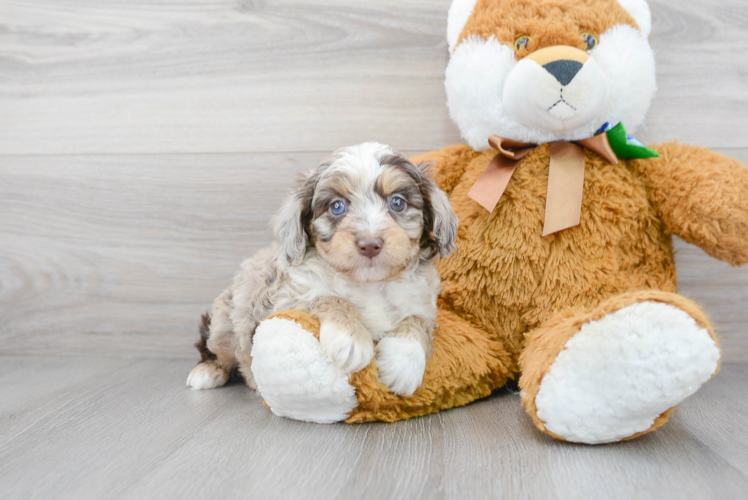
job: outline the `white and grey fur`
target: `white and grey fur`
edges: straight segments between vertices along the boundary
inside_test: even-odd
[[[333,363],[349,373],[364,369],[376,354],[380,380],[396,394],[410,395],[420,386],[430,350],[436,315],[436,300],[441,283],[434,264],[439,256],[448,256],[455,248],[457,219],[446,196],[428,176],[428,165],[414,165],[387,146],[375,142],[339,149],[311,171],[285,202],[273,225],[277,241],[244,262],[232,285],[217,298],[210,314],[203,317],[202,340],[197,345],[203,359],[189,374],[187,385],[194,389],[208,389],[224,385],[236,367],[249,386],[255,388],[251,367],[252,336],[261,320],[281,310],[296,309],[308,311],[320,320],[320,344]],[[372,257],[362,254],[358,247],[362,238],[381,238],[381,251]],[[345,202],[347,210],[342,216],[333,214],[330,206],[337,201]],[[397,213],[390,204],[394,196],[405,200],[405,208]]]

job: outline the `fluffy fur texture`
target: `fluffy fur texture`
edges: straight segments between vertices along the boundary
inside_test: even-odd
[[[356,405],[355,391],[348,382],[349,374],[333,363],[322,351],[320,342],[308,330],[320,328],[318,323],[305,323],[298,318],[275,317],[261,323],[255,333],[253,350],[255,358],[252,369],[267,404],[276,415],[316,423],[332,423],[346,418]]]
[[[461,37],[463,31],[467,22],[473,13],[476,4],[478,0],[454,0],[450,7],[448,15],[447,40],[450,54],[452,53]],[[651,13],[648,4],[646,0],[618,0],[618,3],[630,14],[637,24],[639,29],[646,38],[650,36],[652,25]],[[562,6],[558,4],[553,6],[557,8]]]
[[[441,284],[433,263],[439,255],[445,256],[453,250],[457,221],[446,196],[428,177],[427,166],[413,164],[382,144],[366,143],[359,146],[341,149],[317,166],[287,200],[275,222],[277,243],[244,262],[232,286],[216,299],[209,322],[204,318],[203,339],[198,346],[203,358],[190,374],[187,384],[194,389],[209,389],[225,384],[236,365],[250,387],[255,387],[252,366],[252,337],[259,322],[269,315],[284,309],[307,310],[320,320],[322,350],[333,363],[347,374],[366,368],[374,356],[374,343],[390,336],[394,339],[379,345],[375,354],[386,362],[381,374],[387,386],[400,394],[411,395],[420,384],[430,346],[436,311],[436,298]]]
[[[705,149],[673,143],[655,146],[661,158],[623,161],[613,166],[586,150],[581,225],[542,238],[551,147],[544,143],[521,160],[497,208],[490,214],[466,195],[496,153],[484,144],[487,133],[537,143],[593,134],[603,121],[624,121],[629,128],[642,120],[654,88],[654,67],[646,41],[648,16],[641,1],[591,0],[477,0],[460,34],[447,76],[452,114],[470,145],[455,145],[414,160],[435,162],[433,175],[449,196],[460,221],[457,252],[437,264],[442,279],[432,357],[428,359],[422,385],[409,397],[396,396],[380,383],[377,362],[350,377],[358,401],[346,422],[395,421],[461,405],[488,395],[511,379],[519,379],[524,409],[539,429],[557,438],[592,443],[634,438],[664,425],[674,406],[694,391],[713,373],[719,358],[712,327],[697,305],[678,294],[671,235],[675,234],[734,266],[748,263],[748,169],[741,163]],[[565,132],[526,123],[526,117],[510,116],[501,101],[506,80],[522,59],[547,47],[561,45],[584,51],[582,32],[599,34],[599,46],[588,54],[603,71],[609,92],[604,109],[586,125]],[[514,43],[518,37],[530,35],[531,41],[517,52]],[[622,359],[598,363],[619,347]],[[620,69],[610,62],[615,54],[622,60]],[[541,78],[537,68],[524,78]],[[565,399],[580,398],[578,408]],[[292,321],[309,321],[300,313]],[[621,78],[631,89],[617,86]]]
[[[693,393],[717,371],[720,353],[710,333],[685,312],[671,305],[655,302],[638,302],[584,324],[577,333],[570,338],[543,378],[535,400],[538,419],[544,423],[547,430],[568,441],[590,443],[613,442],[650,429],[659,416]]]
[[[618,0],[622,7],[633,17],[642,33],[645,37],[649,38],[652,28],[652,21],[650,8],[646,0]]]
[[[450,114],[470,146],[479,151],[489,148],[488,138],[493,135],[536,144],[561,140],[577,140],[589,138],[605,123],[623,123],[630,132],[641,125],[656,89],[654,56],[645,36],[637,28],[633,18],[616,2],[606,0],[610,12],[602,16],[592,6],[600,1],[567,1],[566,9],[558,11],[557,2],[546,0],[480,0],[475,6],[475,12],[465,27],[447,68],[445,84]],[[589,53],[588,59],[571,81],[565,86],[541,64],[533,60],[532,55],[544,48],[562,45],[568,50],[587,51],[584,33],[594,34],[600,42]],[[552,24],[537,17],[541,10],[556,17]],[[515,48],[516,39],[529,36],[528,47]]]
[[[449,52],[452,53],[457,44],[465,24],[472,14],[477,0],[454,0],[451,5],[448,14],[447,37]]]
[[[196,389],[210,389],[221,386],[227,383],[230,378],[229,372],[223,369],[217,359],[216,355],[208,349],[207,344],[210,334],[210,317],[207,313],[202,315],[202,322],[199,329],[199,333],[200,337],[195,346],[201,356],[201,360],[199,364],[199,368],[192,370],[188,377],[187,385]]]
[[[522,402],[538,428],[559,439],[566,438],[550,431],[538,415],[536,397],[547,374],[570,342],[583,328],[588,332],[611,316],[615,319],[618,311],[627,311],[644,303],[665,306],[657,309],[659,314],[664,309],[675,322],[660,324],[668,335],[683,348],[680,353],[689,353],[690,348],[683,344],[679,334],[685,334],[687,344],[694,340],[705,348],[706,360],[695,357],[684,362],[683,357],[663,360],[669,364],[669,368],[683,375],[710,364],[708,359],[713,356],[719,357],[714,333],[707,318],[695,303],[677,294],[652,290],[625,293],[611,297],[592,309],[571,308],[556,315],[526,337],[526,345],[520,357]],[[630,363],[614,365],[618,370],[618,375],[623,375],[622,371],[629,371],[625,375],[640,379],[653,375],[653,366],[646,367],[646,372],[639,372],[647,362],[647,356],[635,357]],[[621,438],[632,439],[661,426],[666,422],[675,405],[660,414],[649,429]],[[640,386],[629,397],[640,397],[638,409],[635,404],[625,412],[632,417],[631,411],[647,409],[641,405],[652,392]],[[606,408],[606,396],[598,398],[599,407],[608,412],[607,432],[618,432],[610,423],[618,417]],[[620,338],[630,337],[640,332],[615,327],[615,331],[599,332],[610,337],[613,333]],[[607,389],[619,392],[627,387],[625,378]],[[652,340],[646,339],[639,346],[643,350],[662,340],[661,336]],[[701,383],[685,383],[676,389],[694,391]],[[599,349],[597,353],[586,357],[586,363],[594,364],[600,354]],[[657,333],[657,321],[646,326],[650,333]],[[702,332],[706,330],[714,343],[693,332]],[[666,373],[658,383],[672,382],[670,375]],[[601,418],[600,413],[593,413],[586,418]],[[629,320],[624,325],[637,325],[637,320]],[[602,369],[595,375],[600,376],[609,375]],[[608,348],[602,341],[598,341],[599,348]],[[683,316],[673,312],[671,306],[677,311],[683,311]],[[676,327],[686,325],[679,333]],[[600,442],[598,437],[588,442]],[[650,403],[660,404],[668,399]],[[632,424],[620,419],[618,423]],[[694,323],[684,317],[692,318]]]

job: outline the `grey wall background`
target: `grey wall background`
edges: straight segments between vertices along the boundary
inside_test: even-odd
[[[1,0],[0,9],[0,354],[67,355],[192,358],[198,316],[230,281],[241,260],[270,241],[266,224],[295,175],[338,146],[369,140],[383,141],[412,154],[460,142],[459,132],[448,118],[442,79],[447,60],[445,35],[448,0],[323,1],[133,0]],[[748,29],[748,13],[743,0],[657,0],[652,3],[660,88],[645,127],[636,136],[647,143],[674,139],[701,144],[748,162]],[[748,269],[734,269],[705,255],[700,249],[678,242],[678,263],[682,292],[703,304],[719,326],[727,362],[748,362]]]

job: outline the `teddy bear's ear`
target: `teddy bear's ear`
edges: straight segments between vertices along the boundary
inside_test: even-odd
[[[652,20],[649,6],[646,0],[618,0],[619,2],[630,15],[634,18],[645,37],[647,39],[650,35],[652,27]]]
[[[477,0],[454,0],[451,5],[448,15],[447,38],[450,54],[454,51],[460,36],[466,24],[472,13]]]

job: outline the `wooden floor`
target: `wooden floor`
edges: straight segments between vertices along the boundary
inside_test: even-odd
[[[448,0],[0,0],[0,499],[9,498],[373,498],[748,498],[748,268],[734,269],[677,239],[680,291],[703,305],[718,327],[726,363],[723,373],[680,408],[666,429],[634,442],[599,448],[557,444],[533,430],[512,394],[503,394],[454,411],[392,425],[316,426],[274,418],[254,395],[239,385],[207,393],[188,392],[182,384],[196,357],[192,348],[199,315],[229,282],[240,261],[270,241],[266,225],[295,176],[341,145],[376,139],[413,154],[460,142],[459,132],[449,120],[442,81],[447,60],[445,35]],[[658,63],[658,92],[645,125],[635,136],[646,143],[677,139],[707,146],[748,163],[748,11],[745,0],[653,0],[653,43]]]
[[[748,496],[748,400],[748,365],[725,365],[723,372],[677,410],[668,426],[634,442],[594,447],[559,443],[537,432],[521,409],[518,396],[504,391],[470,406],[396,424],[320,425],[303,423],[274,417],[254,392],[239,384],[212,391],[193,392],[182,386],[191,362],[179,360],[135,360],[92,358],[1,357],[0,364],[0,495],[3,499],[118,499],[187,498],[244,499],[377,499],[414,498],[469,499],[497,498],[518,499],[739,499]]]

